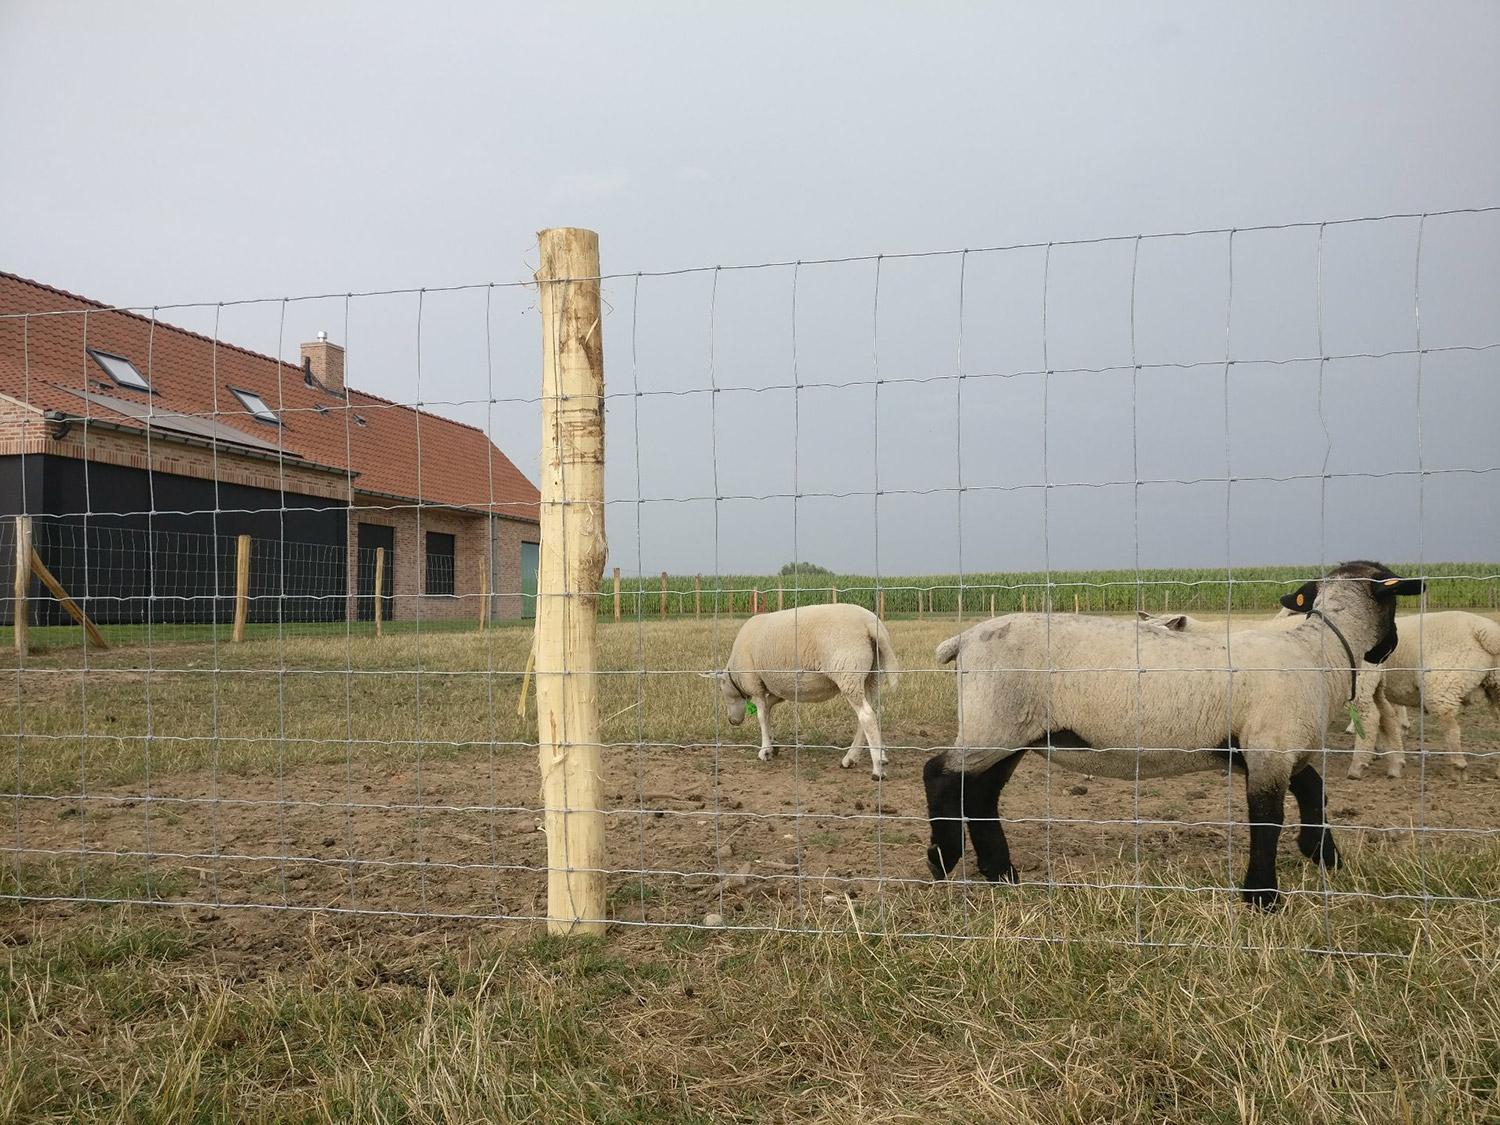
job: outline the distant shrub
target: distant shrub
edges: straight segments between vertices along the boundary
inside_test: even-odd
[[[834,573],[826,568],[810,562],[790,562],[783,565],[780,569],[779,574],[784,577],[800,576],[830,576]]]

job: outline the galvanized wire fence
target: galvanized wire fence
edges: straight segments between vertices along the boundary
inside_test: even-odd
[[[1235,772],[1067,771],[1050,738],[999,795],[999,820],[1011,833],[1018,885],[990,884],[968,850],[952,880],[933,886],[926,762],[964,742],[954,670],[932,655],[940,642],[996,613],[1120,621],[1141,611],[1200,614],[1226,638],[1223,661],[1181,667],[1185,709],[1202,677],[1230,676],[1233,627],[1264,627],[1280,597],[1345,558],[1374,556],[1428,585],[1424,604],[1403,607],[1403,631],[1440,608],[1493,618],[1500,547],[1484,499],[1493,489],[1500,282],[1485,264],[1500,245],[1500,209],[729,267],[601,275],[604,319],[607,561],[576,605],[600,620],[592,685],[604,758],[598,809],[604,833],[604,921],[618,925],[1193,943],[1201,911],[1238,911],[1250,819]],[[534,282],[117,310],[74,302],[2,310],[8,396],[35,415],[16,456],[38,553],[112,643],[98,649],[39,586],[28,649],[16,651],[0,723],[14,748],[4,894],[11,899],[537,921],[547,917],[548,854],[531,683],[535,540],[487,462],[508,453],[533,478],[539,413]],[[1287,945],[1394,956],[1447,912],[1500,904],[1494,765],[1500,758],[1495,661],[1428,650],[1403,730],[1409,765],[1401,778],[1344,779],[1355,741],[1338,706],[1305,760],[1325,779],[1341,868],[1281,857]],[[869,699],[888,763],[883,777],[838,766],[865,722],[839,697],[776,706],[769,759],[736,680],[723,680],[737,633],[753,617],[837,601],[881,617],[902,675]],[[274,372],[257,394],[279,418],[274,433],[230,410],[159,406],[203,423],[209,440],[78,411],[72,446],[48,395],[72,388],[115,317],[149,325],[150,348],[128,356],[148,382],[229,347]],[[327,544],[256,536],[247,643],[231,644],[238,562],[228,513],[284,520],[302,504],[304,445],[328,412],[283,404],[283,346],[314,317],[343,328],[350,387],[369,377],[385,405],[332,409],[348,455]],[[249,428],[278,487],[225,503],[124,512],[45,480],[57,462],[224,484],[250,454],[216,426]],[[358,512],[380,503],[396,544],[380,580],[402,628],[374,636],[375,548],[357,539]],[[448,415],[485,434],[475,462],[439,469],[428,419]],[[1439,674],[1462,678],[1463,777],[1445,713],[1424,705]],[[374,409],[402,412],[412,436],[363,450]],[[435,492],[439,471],[488,481],[488,495],[463,505]],[[402,493],[365,484],[389,458],[408,458]],[[1348,684],[1340,652],[1289,674]],[[0,559],[17,566],[11,521],[0,521]],[[174,530],[172,514],[214,521],[209,532]],[[1122,670],[1135,680],[1163,673],[1140,661]],[[817,676],[807,661],[770,671]]]

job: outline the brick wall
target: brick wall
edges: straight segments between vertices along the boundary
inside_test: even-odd
[[[488,521],[484,515],[440,508],[399,506],[397,502],[359,495],[349,513],[348,543],[357,545],[359,524],[370,524],[393,528],[395,560],[392,573],[393,611],[396,620],[478,620],[491,546],[486,529]],[[520,576],[522,540],[537,542],[538,526],[505,519],[495,520],[495,578],[492,589],[491,620],[515,619],[521,616]],[[426,535],[429,531],[454,535],[454,596],[426,594]],[[349,616],[357,614],[356,551],[349,552]]]

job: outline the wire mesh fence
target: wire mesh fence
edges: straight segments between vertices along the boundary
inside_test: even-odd
[[[1485,502],[1494,474],[1496,256],[1500,210],[1477,211],[565,279],[598,283],[604,302],[607,561],[569,606],[600,620],[591,671],[603,767],[601,818],[606,921],[616,925],[883,932],[1038,939],[1200,944],[1209,914],[1250,917],[1239,896],[1272,817],[1255,799],[1256,752],[1276,751],[1304,826],[1273,866],[1284,897],[1282,944],[1397,957],[1447,915],[1500,904],[1494,769],[1500,749],[1494,615],[1500,549]],[[40,587],[0,721],[13,752],[5,894],[11,898],[524,920],[547,919],[548,805],[538,796],[540,733],[530,690],[533,659],[538,501],[495,466],[537,463],[534,282],[116,311],[43,294],[3,313],[7,393],[37,416],[18,462],[86,464],[99,484],[128,471],[190,498],[173,510],[211,530],[182,530],[152,502],[109,512],[77,492],[23,489],[39,555],[112,643],[100,651]],[[1331,641],[1265,666],[1280,601],[1345,558],[1373,556],[1427,588],[1394,619],[1418,647],[1375,672]],[[963,675],[1035,674],[1039,695],[992,705],[1040,709],[1040,738],[992,744],[940,645],[991,617],[1015,614],[1038,624],[1039,648]],[[815,654],[824,603],[868,609],[890,646],[865,652],[900,677],[844,687]],[[1275,679],[1307,689],[1278,709],[1325,720],[1308,744],[1261,746],[1237,718]],[[90,347],[128,357],[159,392],[143,420],[101,403]],[[280,358],[289,337],[317,317],[343,326],[338,387]],[[238,400],[170,401],[182,366],[251,386],[276,421],[247,417]],[[794,608],[787,658],[734,656],[741,628]],[[229,641],[241,589],[235,512],[270,517],[250,542],[247,644]],[[1215,714],[1220,731],[1189,746],[1152,700]],[[1346,779],[1356,747],[1408,753],[1401,776]],[[957,806],[943,805],[942,766],[987,753],[1014,779],[956,769]],[[12,520],[0,533],[12,620],[17,556]],[[324,512],[320,543],[284,530],[302,510]],[[1463,615],[1472,644],[1450,650],[1440,611]],[[1134,624],[1139,611],[1202,617],[1188,627]],[[1130,643],[1090,661],[1092,631]],[[1014,850],[990,865],[998,828]],[[389,398],[352,392],[366,374]],[[216,488],[262,489],[228,504]]]

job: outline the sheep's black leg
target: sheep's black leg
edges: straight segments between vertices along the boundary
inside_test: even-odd
[[[961,787],[966,781],[961,774],[945,769],[945,754],[937,754],[924,764],[924,781],[930,826],[930,845],[927,851],[927,862],[934,880],[942,880],[958,864],[963,852],[962,803]]]
[[[1323,780],[1315,768],[1307,764],[1290,777],[1290,788],[1298,804],[1300,827],[1297,843],[1302,854],[1330,869],[1337,867],[1339,862],[1338,855],[1326,816],[1326,798]]]
[[[1018,752],[1004,759],[982,774],[967,776],[963,794],[963,809],[979,872],[989,881],[1017,882],[1019,876],[1015,867],[1011,864],[1008,845],[999,816],[998,803],[1000,793],[1024,754]]]
[[[1277,888],[1276,861],[1277,846],[1284,818],[1285,790],[1280,784],[1258,788],[1250,788],[1248,794],[1248,808],[1250,824],[1250,858],[1242,893],[1246,903],[1268,911],[1277,909],[1280,894]]]

